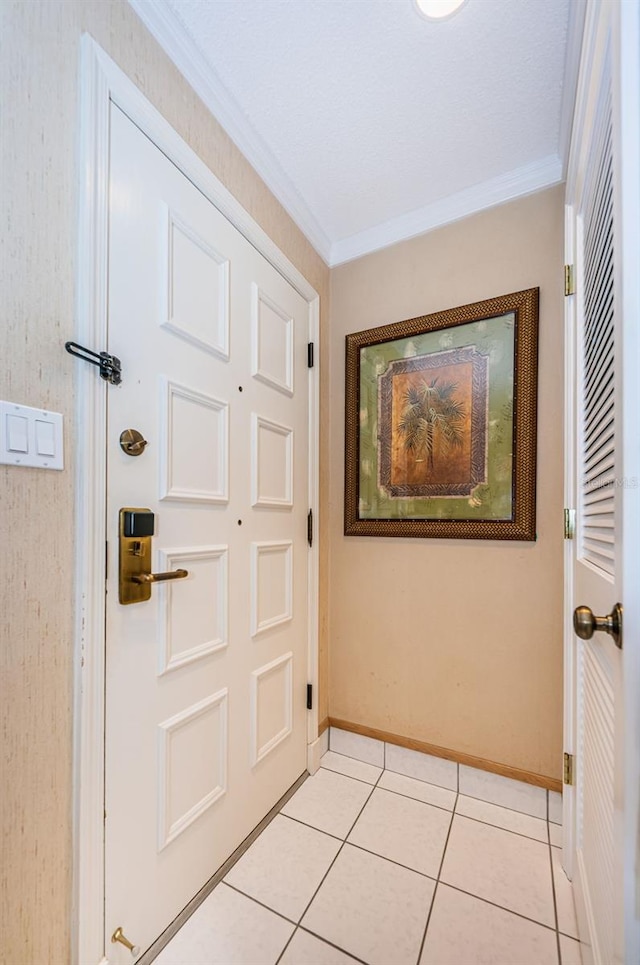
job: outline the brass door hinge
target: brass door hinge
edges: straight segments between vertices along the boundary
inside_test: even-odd
[[[574,265],[564,265],[564,294],[567,296],[575,294],[575,288]]]
[[[574,539],[575,535],[576,511],[574,509],[564,508],[564,539],[569,540]]]
[[[574,758],[571,754],[564,752],[563,783],[567,785],[573,786],[574,780]]]

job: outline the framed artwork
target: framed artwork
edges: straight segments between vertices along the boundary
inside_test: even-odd
[[[349,536],[418,537],[535,540],[537,361],[539,288],[534,288],[346,336],[346,371],[345,534]]]

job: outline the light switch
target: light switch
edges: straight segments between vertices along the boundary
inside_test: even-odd
[[[28,419],[22,416],[6,414],[7,444],[7,449],[12,452],[24,453],[28,453]]]
[[[35,420],[36,434],[36,451],[39,455],[46,456],[55,456],[55,428],[52,422],[37,419]]]
[[[61,414],[42,409],[0,400],[0,463],[18,467],[30,467],[59,470],[63,470],[63,418]]]

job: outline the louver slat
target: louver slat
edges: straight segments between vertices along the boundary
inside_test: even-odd
[[[612,576],[615,572],[615,443],[614,260],[613,237],[613,179],[611,125],[611,101],[603,105],[593,143],[596,159],[591,182],[586,190],[584,216],[585,233],[584,246],[584,316],[582,400],[583,406],[581,486],[581,555],[587,561]]]

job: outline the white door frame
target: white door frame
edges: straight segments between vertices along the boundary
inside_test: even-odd
[[[81,362],[77,367],[76,502],[74,765],[74,840],[73,937],[72,960],[88,965],[107,961],[104,944],[104,802],[105,674],[106,420],[107,392],[118,390],[102,381],[94,367]],[[90,36],[84,35],[81,42],[79,156],[80,181],[76,340],[99,353],[107,344],[109,137],[110,102],[117,104],[309,303],[309,339],[316,345],[315,364],[310,373],[309,505],[314,513],[316,534],[319,530],[319,351],[319,295],[211,171]],[[309,615],[308,680],[318,694],[318,539],[309,553]],[[307,744],[317,741],[317,698],[308,717]],[[123,359],[124,378],[128,360]]]
[[[623,948],[619,950],[620,961],[640,961],[640,733],[640,571],[640,437],[638,417],[640,410],[640,278],[637,267],[640,260],[640,90],[640,0],[629,0],[618,5],[613,24],[612,66],[614,94],[613,109],[618,118],[615,177],[623,197],[615,239],[623,345],[622,368],[622,448],[624,478],[616,480],[622,491],[623,540],[621,549],[622,597],[624,608],[623,680],[624,747],[616,763],[617,783],[615,791],[615,840],[623,859],[623,880],[615,897]],[[567,181],[565,231],[565,263],[571,263],[574,251],[573,208],[581,175],[577,164],[578,147],[590,114],[594,110],[593,65],[604,42],[601,13],[609,0],[590,0],[587,9]],[[576,490],[572,454],[575,448],[573,413],[578,400],[574,397],[576,296],[565,299],[565,506],[574,507]],[[564,749],[574,754],[576,744],[575,637],[572,624],[573,588],[572,545],[565,543]],[[563,863],[569,877],[573,877],[572,857],[574,852],[575,806],[574,789],[565,785]]]

